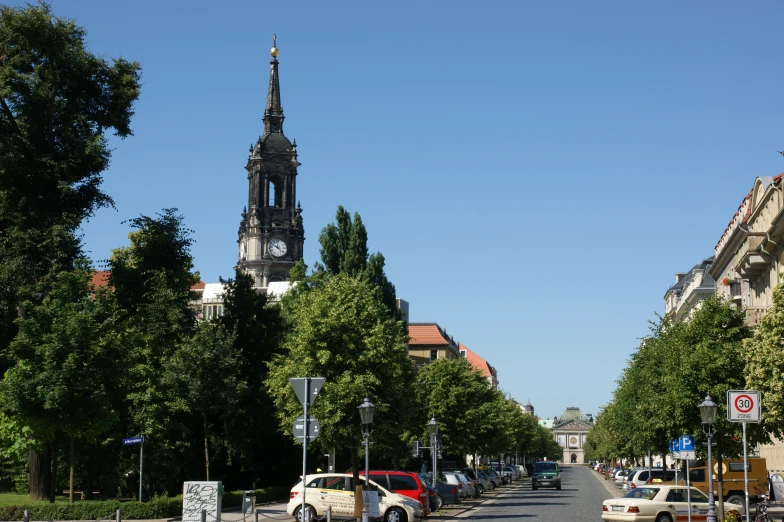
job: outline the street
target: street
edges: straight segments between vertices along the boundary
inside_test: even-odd
[[[530,480],[517,481],[511,486],[487,493],[480,499],[467,500],[458,507],[452,507],[437,512],[428,517],[426,521],[465,520],[476,521],[524,519],[558,521],[584,522],[601,520],[601,505],[603,500],[614,497],[607,488],[612,486],[599,475],[586,466],[561,467],[562,490],[546,489],[532,490]],[[259,521],[268,520],[294,520],[285,515],[285,503],[260,507]],[[221,519],[231,521],[243,520],[241,514],[224,513]]]
[[[613,497],[602,483],[602,478],[586,466],[561,467],[562,490],[546,489],[532,490],[528,480],[513,489],[503,490],[496,496],[487,500],[475,508],[456,516],[455,518],[475,520],[534,519],[568,521],[576,522],[601,520],[601,501]]]

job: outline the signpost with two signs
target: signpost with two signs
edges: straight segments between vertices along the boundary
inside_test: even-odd
[[[304,377],[302,378],[290,378],[289,382],[304,410],[304,415],[298,417],[293,426],[293,433],[296,439],[302,441],[303,445],[303,470],[302,475],[303,483],[301,516],[300,521],[307,522],[309,512],[306,508],[306,495],[307,443],[315,440],[318,436],[320,428],[319,424],[316,418],[308,414],[311,403],[315,400],[323,385],[326,379],[322,377]]]

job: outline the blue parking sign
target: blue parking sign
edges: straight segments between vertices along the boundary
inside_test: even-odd
[[[694,436],[684,435],[680,437],[680,451],[688,451],[692,452],[695,451]]]
[[[672,453],[676,453],[680,451],[679,440],[677,439],[673,439],[675,440],[670,440],[670,452]]]

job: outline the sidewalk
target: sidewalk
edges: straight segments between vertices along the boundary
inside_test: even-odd
[[[620,498],[624,493],[622,489],[615,485],[613,480],[605,479],[605,474],[598,473],[591,469],[591,473],[595,475],[598,480],[600,480],[605,487],[611,494],[614,498]]]

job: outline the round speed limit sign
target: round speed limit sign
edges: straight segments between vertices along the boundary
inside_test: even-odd
[[[757,391],[741,390],[729,390],[727,394],[727,404],[728,420],[732,422],[759,422],[761,417],[760,398],[760,393]]]

